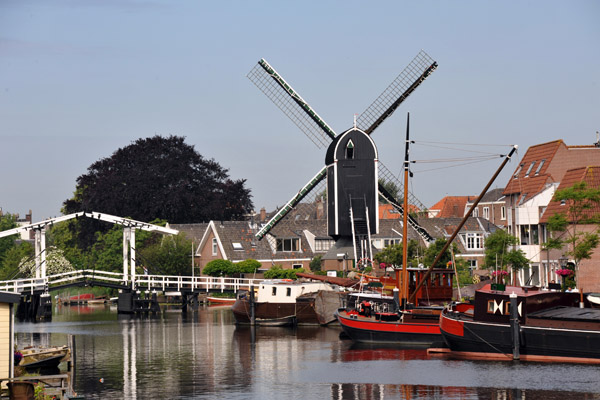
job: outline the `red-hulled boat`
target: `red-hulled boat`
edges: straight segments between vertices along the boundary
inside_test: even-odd
[[[450,356],[458,358],[477,358],[507,360],[518,359],[528,361],[554,361],[588,363],[600,363],[600,310],[591,308],[589,301],[578,293],[540,290],[534,287],[505,287],[504,285],[492,284],[477,290],[473,303],[460,303],[445,309],[440,318],[441,332],[451,351]],[[512,316],[511,327],[511,309],[517,310]],[[517,306],[511,306],[511,294],[513,303]]]

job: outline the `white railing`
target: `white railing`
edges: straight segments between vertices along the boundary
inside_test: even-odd
[[[263,279],[249,279],[222,277],[211,277],[203,276],[199,277],[183,276],[136,275],[135,288],[145,288],[156,291],[214,291],[232,291],[237,292],[241,288],[259,284]],[[51,285],[74,283],[87,280],[131,286],[131,281],[123,281],[121,273],[87,269],[50,275],[44,279],[29,278],[6,281],[0,281],[0,291],[19,293],[31,293],[39,291],[44,291]]]

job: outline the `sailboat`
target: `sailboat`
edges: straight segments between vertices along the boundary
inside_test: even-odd
[[[407,268],[408,185],[409,165],[409,115],[407,121],[404,169],[403,239],[403,260],[401,269],[396,269],[395,286],[392,297],[381,294],[377,296],[362,294],[350,296],[347,306],[336,311],[336,316],[345,334],[354,341],[360,343],[406,345],[427,347],[436,342],[442,342],[443,338],[440,329],[439,320],[445,304],[452,300],[452,293],[454,270],[434,268],[437,264],[484,195],[517,148],[515,145],[503,162],[439,253],[430,267],[417,269]],[[427,298],[426,294],[433,292],[437,289],[441,289],[437,298]]]

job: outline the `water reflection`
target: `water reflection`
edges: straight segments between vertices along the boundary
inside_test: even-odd
[[[226,307],[206,308],[184,314],[179,310],[168,309],[159,314],[139,317],[119,316],[109,307],[93,308],[79,306],[56,308],[53,323],[16,323],[17,342],[28,344],[63,345],[68,333],[75,333],[77,343],[77,370],[75,389],[90,399],[139,399],[154,398],[177,399],[209,399],[226,397],[230,399],[296,399],[329,398],[333,400],[350,399],[535,399],[552,400],[567,397],[589,399],[600,399],[599,367],[591,366],[455,361],[429,358],[425,350],[357,346],[339,339],[340,328],[300,327],[295,329],[280,327],[236,327],[230,310]]]

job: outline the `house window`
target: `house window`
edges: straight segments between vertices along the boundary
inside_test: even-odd
[[[354,145],[352,141],[353,140],[349,140],[346,146],[346,159],[353,159],[354,157]]]
[[[299,249],[299,238],[290,238],[286,239],[277,239],[276,244],[276,251],[289,252],[298,251]]]
[[[236,242],[232,242],[233,249],[237,251],[243,250],[243,248],[241,244],[242,243]]]
[[[470,259],[472,260],[468,260],[469,265],[469,269],[472,270],[478,269],[477,268],[477,260],[475,259]]]
[[[401,243],[401,239],[385,239],[383,240],[384,244],[384,247],[386,247],[397,244]]]
[[[330,239],[316,239],[315,242],[315,251],[322,252],[328,251],[331,247],[333,245],[334,241]]]
[[[483,207],[483,218],[490,220],[489,219],[489,207]]]
[[[294,269],[300,269],[304,266],[301,264],[293,264],[292,267]]]
[[[529,245],[530,243],[530,239],[529,235],[530,231],[530,226],[528,225],[521,225],[520,228],[520,232],[521,240],[520,244],[523,245]]]
[[[535,172],[536,177],[539,173],[540,173],[541,169],[543,166],[546,160],[547,159],[542,159]]]
[[[471,250],[482,249],[483,247],[483,237],[481,233],[467,233],[466,236],[466,248],[467,250]]]
[[[501,220],[506,220],[506,210],[505,206],[502,206],[501,209]]]
[[[479,209],[477,208],[476,207],[473,211],[472,216],[475,217],[479,217]]]
[[[218,252],[218,245],[217,240],[218,239],[214,238],[212,240],[212,254],[213,256],[217,256]]]
[[[536,162],[537,161],[533,161],[530,165],[525,175],[525,177],[528,177]]]
[[[537,245],[539,244],[539,236],[538,225],[532,225],[531,228],[531,236],[532,244]]]

